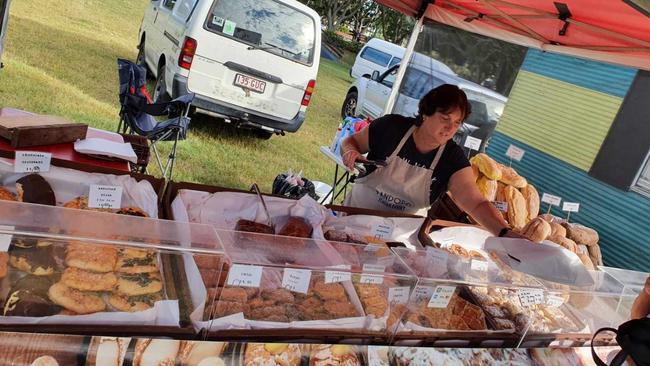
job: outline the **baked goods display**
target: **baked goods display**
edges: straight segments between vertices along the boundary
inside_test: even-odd
[[[171,366],[176,365],[176,359],[180,349],[181,341],[177,340],[159,339],[139,339],[136,341],[132,363],[133,366]]]
[[[362,364],[357,347],[350,345],[314,345],[311,350],[309,366],[362,366]]]
[[[257,343],[248,343],[246,347],[242,366],[300,366],[302,355],[301,346],[296,344],[278,343],[269,343],[265,344]]]
[[[483,365],[506,366],[529,366],[534,364],[528,355],[526,349],[480,349],[458,348],[427,348],[405,347],[390,347],[389,354],[390,364],[397,366],[426,366],[449,365]]]
[[[428,328],[432,330],[476,331],[480,331],[488,329],[484,312],[477,306],[459,295],[457,288],[446,307],[435,307],[429,305],[429,297],[420,298],[415,304],[410,304],[404,318],[406,324],[410,323],[419,327]],[[416,331],[420,332],[425,330],[417,327]]]
[[[10,288],[4,302],[3,316],[45,317],[58,314],[73,315],[90,314],[107,311],[135,312],[152,308],[155,302],[165,298],[158,257],[155,251],[125,248],[79,242],[55,243],[46,241],[26,240],[18,238],[9,249],[9,261],[11,268]]]

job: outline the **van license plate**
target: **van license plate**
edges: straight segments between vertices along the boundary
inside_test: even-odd
[[[264,93],[265,88],[266,86],[266,82],[238,73],[235,77],[234,81],[234,85],[242,87],[258,93]]]

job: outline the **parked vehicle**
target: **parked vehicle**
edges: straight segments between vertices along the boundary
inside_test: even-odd
[[[486,147],[507,102],[507,97],[453,74],[434,71],[417,63],[412,63],[407,69],[392,113],[408,116],[416,116],[418,109],[418,103],[422,96],[432,89],[445,83],[457,85],[466,92],[469,101],[472,107],[472,113],[458,131],[454,139],[462,147],[468,135],[482,140],[481,151]],[[399,65],[395,65],[382,73],[375,71],[371,74],[356,79],[349,89],[341,111],[342,118],[349,116],[361,116],[375,118],[382,116],[391,90],[393,86]]]
[[[4,49],[4,45],[6,34],[7,26],[9,15],[9,8],[10,0],[0,0],[0,70],[2,67],[2,54]]]
[[[389,68],[397,64],[399,64],[405,53],[405,48],[400,46],[377,38],[373,38],[366,43],[356,56],[355,62],[350,71],[350,75],[354,78],[358,78],[364,75],[371,75],[373,71],[377,71],[381,74]],[[455,74],[448,66],[441,62],[419,53],[414,53],[412,63],[418,64],[422,66],[438,72]]]
[[[156,79],[154,99],[174,98],[187,93],[196,93],[193,105],[197,112],[219,117],[240,127],[254,129],[265,137],[297,131],[303,123],[315,84],[318,69],[321,43],[320,18],[315,11],[295,0],[152,0],[144,16],[140,30],[138,63],[146,65]]]

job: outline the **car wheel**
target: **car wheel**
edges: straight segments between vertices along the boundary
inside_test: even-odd
[[[355,116],[358,100],[358,93],[355,91],[350,91],[347,95],[344,101],[341,112],[341,117],[344,119],[349,116]]]
[[[149,70],[145,60],[145,43],[144,39],[143,39],[138,47],[139,50],[136,59],[136,64],[143,67],[147,70],[147,77],[149,78],[151,74],[150,70]]]
[[[160,64],[159,68],[154,89],[153,99],[155,103],[164,102],[171,100],[168,94],[166,85],[165,80],[165,64]]]

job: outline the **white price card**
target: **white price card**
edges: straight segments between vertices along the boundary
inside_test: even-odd
[[[351,280],[351,273],[349,272],[335,271],[325,271],[325,278],[324,282],[327,284],[331,283],[335,283],[349,281]]]
[[[9,249],[12,239],[12,234],[2,233],[0,233],[0,252],[7,252]],[[12,231],[16,228],[13,226],[0,225],[0,230],[7,231]]]
[[[507,202],[498,201],[494,201],[493,204],[499,211],[503,212],[507,212],[508,210],[508,206]]]
[[[282,281],[282,287],[288,290],[295,292],[306,294],[308,293],[311,276],[312,272],[308,270],[285,268]]]
[[[328,268],[334,269],[338,269],[351,270],[351,265],[344,264],[341,264],[337,265],[329,266]]]
[[[365,284],[375,284],[379,285],[382,284],[384,279],[383,276],[379,275],[362,274],[360,278],[360,283]]]
[[[564,299],[560,296],[554,295],[547,295],[545,304],[550,307],[559,307],[564,303]]]
[[[46,172],[50,170],[51,157],[51,153],[30,151],[16,151],[15,153],[14,172],[19,173],[33,173]]]
[[[580,204],[579,203],[571,202],[564,202],[562,206],[562,210],[566,212],[578,212]]]
[[[373,225],[373,226],[371,230],[371,234],[374,238],[381,239],[390,239],[393,231],[393,227],[394,226],[381,223],[380,223]]]
[[[414,290],[414,296],[416,301],[420,301],[428,299],[430,299],[433,293],[433,287],[427,286],[416,286]]]
[[[518,289],[517,293],[522,306],[531,306],[545,303],[544,302],[544,293],[542,289]]]
[[[394,304],[404,304],[408,302],[409,295],[410,289],[409,287],[390,287],[388,294],[388,299],[389,303]]]
[[[445,286],[441,285],[436,287],[433,291],[432,295],[427,306],[430,308],[446,308],[448,305],[456,289],[456,286]]]
[[[488,271],[488,263],[487,261],[472,259],[470,264],[471,270],[475,271],[486,272]]]
[[[518,147],[510,144],[506,152],[506,155],[512,159],[517,161],[521,161],[524,155],[525,151],[522,149]]]
[[[385,267],[384,265],[374,264],[364,264],[362,268],[362,271],[367,272],[375,272],[384,273],[385,271]]]
[[[463,146],[473,150],[479,151],[482,140],[468,135]]]
[[[541,201],[545,203],[549,204],[553,206],[559,206],[561,202],[561,197],[553,195],[547,193],[543,193]]]
[[[247,265],[233,264],[230,269],[228,273],[227,285],[231,286],[254,287],[259,287],[261,279],[263,267],[257,266]]]
[[[121,201],[123,188],[117,186],[95,185],[91,185],[89,194],[88,203],[89,208],[117,209],[121,208]]]
[[[376,244],[368,244],[364,247],[364,251],[373,253],[376,252],[382,248],[383,246]]]

